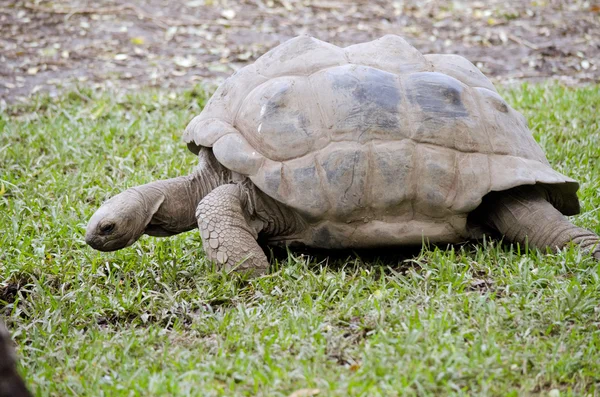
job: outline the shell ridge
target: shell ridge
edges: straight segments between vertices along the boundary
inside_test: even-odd
[[[316,170],[319,182],[319,186],[325,194],[324,195],[326,198],[328,207],[327,210],[328,212],[333,206],[332,198],[329,196],[328,191],[325,186],[325,171],[322,167],[316,156],[313,156],[313,162],[315,165],[315,170]]]
[[[403,135],[404,138],[412,140],[416,133],[415,125],[416,125],[411,113],[405,84],[403,79],[401,75],[396,75],[396,81],[398,85],[398,90],[401,96],[402,100],[399,105],[399,111],[403,114],[407,121],[403,126],[409,131],[402,131],[407,133],[407,136]]]
[[[417,176],[421,174],[418,160],[420,156],[419,155],[419,145],[414,143],[411,138],[411,140],[413,143],[413,152],[412,156],[411,171],[409,178],[409,184],[411,187],[409,197],[410,202],[412,211],[412,219],[414,219],[416,214],[418,210],[415,202],[418,198],[420,193],[419,184],[417,178]]]
[[[486,190],[486,191],[490,192],[492,189],[493,184],[492,183],[492,176],[491,172],[492,168],[491,161],[491,157],[486,155],[486,159],[488,164],[488,186]],[[480,204],[483,197],[481,197],[478,204]]]
[[[316,98],[316,104],[318,108],[318,112],[321,118],[321,123],[325,128],[325,132],[327,135],[328,145],[332,141],[331,132],[328,123],[327,117],[325,117],[325,113],[317,90],[315,90],[314,84],[312,80],[312,74],[306,77],[309,83],[311,92],[313,97]]]
[[[368,142],[366,150],[366,167],[364,187],[364,191],[365,201],[367,205],[365,207],[371,210],[373,202],[373,180],[372,173],[375,168],[374,160],[373,147],[373,142]]]
[[[488,128],[487,123],[483,115],[482,99],[479,95],[475,90],[468,86],[468,90],[471,95],[476,97],[475,102],[478,114],[477,115],[479,122],[480,126],[483,128],[485,137],[488,142],[491,153],[496,153],[494,145],[492,140],[490,136],[490,132]],[[479,150],[478,153],[482,153]]]
[[[352,62],[350,60],[349,55],[347,49],[347,47],[343,47],[345,48],[341,48],[345,59],[348,64],[352,64]]]
[[[398,82],[400,91],[403,96],[406,100],[402,101],[400,104],[401,109],[405,110],[404,115],[408,122],[404,124],[406,125],[408,130],[407,132],[408,136],[405,138],[413,140],[416,135],[417,131],[417,123],[413,115],[414,111],[411,108],[412,106],[404,79],[404,76],[398,75]]]
[[[466,150],[445,146],[443,145],[425,141],[420,141],[416,139],[408,137],[403,137],[399,139],[389,139],[371,138],[363,142],[364,143],[374,142],[372,143],[400,142],[404,140],[409,140],[418,145],[430,146],[434,148],[447,150],[451,150],[465,154],[481,154],[489,156],[495,155],[502,156],[519,157],[509,153],[472,150]],[[360,144],[353,139],[342,139],[336,140],[334,139],[325,145],[314,149],[318,151],[325,149],[329,146],[338,143],[348,143],[346,142]],[[273,160],[276,161],[280,161],[285,162],[294,160],[311,155],[312,151],[308,153],[288,158],[284,160]],[[549,166],[536,159],[527,159],[536,162],[547,167]]]
[[[436,68],[434,62],[432,61],[424,55],[424,57],[426,61],[429,66],[430,73],[431,72],[436,72]]]
[[[459,167],[458,169],[459,155],[453,151],[454,157],[453,167],[454,173],[453,180],[450,186],[451,186],[450,190],[447,197],[447,209],[451,210],[455,203],[456,198],[458,194],[457,188],[459,176]]]

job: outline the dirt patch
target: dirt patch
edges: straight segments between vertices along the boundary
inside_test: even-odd
[[[47,1],[0,1],[0,101],[10,102],[39,91],[46,91],[53,95],[73,85],[135,89],[142,86],[156,86],[164,88],[185,88],[200,82],[215,83],[286,39],[305,33],[342,46],[373,39],[389,33],[401,35],[423,52],[454,53],[465,56],[496,81],[504,83],[555,78],[571,85],[600,81],[600,5],[592,1],[422,1],[270,0],[185,0],[176,2],[161,0],[120,1],[100,0],[93,2],[77,0]]]
[[[7,305],[13,304],[17,299],[19,295],[26,296],[31,292],[24,287],[32,284],[34,280],[30,275],[26,274],[17,275],[13,274],[11,278],[0,283],[0,312],[2,314]]]

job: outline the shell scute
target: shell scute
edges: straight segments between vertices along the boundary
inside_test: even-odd
[[[416,212],[434,218],[441,218],[449,215],[451,205],[454,200],[455,194],[455,180],[457,171],[455,165],[457,152],[453,150],[444,150],[426,145],[416,145],[414,154],[418,159],[415,172],[419,175],[419,183],[416,184],[416,196],[414,204]]]
[[[496,92],[494,85],[489,80],[478,68],[465,58],[461,56],[453,54],[428,54],[424,56],[432,65],[433,70],[453,77],[466,85],[473,87],[481,87]]]
[[[471,211],[479,205],[483,196],[492,190],[492,184],[490,178],[490,172],[488,162],[488,155],[479,153],[457,153],[456,165],[457,175],[455,188],[456,194],[454,201],[450,208],[456,213],[466,213]]]
[[[289,40],[271,50],[257,60],[255,64],[257,72],[266,78],[271,78],[288,75],[296,75],[307,76],[319,70],[329,67],[348,63],[343,50],[336,46],[314,38],[309,36],[304,35]]]
[[[198,117],[199,119],[208,118],[215,118],[220,119],[228,123],[233,124],[237,112],[242,102],[253,88],[269,80],[257,73],[256,66],[252,64],[238,70],[231,76],[222,83],[211,97]],[[202,134],[202,130],[194,130],[192,134]]]
[[[477,99],[481,107],[481,112],[482,124],[485,129],[485,135],[489,138],[492,148],[491,152],[495,154],[505,154],[539,161],[548,166],[548,163],[543,152],[534,139],[522,115],[513,109],[496,93],[484,88],[473,88],[474,97]]]
[[[404,74],[431,70],[431,63],[416,49],[401,37],[394,35],[387,35],[370,42],[357,44],[346,47],[344,50],[350,63],[355,64],[368,66],[376,68],[399,75]]]
[[[238,133],[232,133],[222,137],[215,142],[213,148],[213,152],[218,161],[230,170],[249,176],[255,175],[259,170],[265,160],[265,158],[250,145],[243,136]]]
[[[319,87],[315,92],[327,130],[332,140],[343,140],[364,142],[373,139],[397,138],[402,132],[403,119],[401,115],[400,106],[403,99],[400,89],[398,77],[394,74],[370,67],[355,65],[348,65],[326,69],[310,77],[313,87]]]
[[[331,209],[330,203],[322,186],[314,155],[310,155],[284,162],[266,160],[261,168],[261,172],[251,179],[256,186],[273,198],[296,209],[309,219],[318,219]]]
[[[399,207],[402,203],[413,201],[418,176],[414,167],[416,159],[414,157],[416,143],[409,139],[405,139],[395,142],[386,142],[373,144],[372,149],[373,165],[369,174],[371,190],[371,197],[373,197],[373,208],[382,210]]]
[[[435,72],[424,72],[408,75],[404,82],[408,97],[411,102],[419,107],[421,112],[428,114],[431,116],[443,118],[464,118],[470,116],[463,103],[462,98],[465,86],[455,79],[446,75]]]
[[[486,135],[482,133],[477,105],[472,96],[469,87],[452,77],[440,73],[430,72],[412,74],[403,79],[403,84],[407,93],[409,107],[404,113],[410,121],[409,125],[413,128],[409,136],[417,142],[431,144],[466,152],[472,152],[477,151],[490,152],[491,148]]]
[[[200,116],[196,116],[189,124],[184,134],[184,139],[188,142],[192,142],[198,146],[212,147],[218,139],[225,135],[239,132],[232,125],[221,119],[215,118],[201,118]],[[201,133],[197,133],[197,131],[201,131]]]
[[[250,93],[241,108],[236,118],[236,126],[255,149],[271,159],[282,161],[302,156],[314,149],[315,143],[324,139],[322,133],[321,118],[314,104],[314,97],[311,86],[306,77],[298,76],[288,76],[272,79],[258,87]]]
[[[370,205],[369,195],[366,188],[368,175],[367,147],[353,143],[341,143],[326,150],[320,151],[316,158],[319,165],[323,171],[323,186],[332,205],[334,216],[351,221],[354,213],[359,212]]]

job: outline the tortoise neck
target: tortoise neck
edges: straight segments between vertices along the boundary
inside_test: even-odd
[[[155,182],[139,187],[161,192],[158,196],[163,196],[162,204],[158,207],[145,231],[146,234],[157,236],[167,236],[187,231],[197,227],[196,209],[200,201],[216,187],[229,182],[231,172],[218,163],[209,148],[202,148],[199,154],[199,164],[190,175]]]

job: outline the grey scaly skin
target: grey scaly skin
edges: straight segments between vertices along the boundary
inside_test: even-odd
[[[0,320],[0,397],[30,397],[31,395],[24,382],[17,371],[16,364],[16,358],[10,335],[4,324]]]

